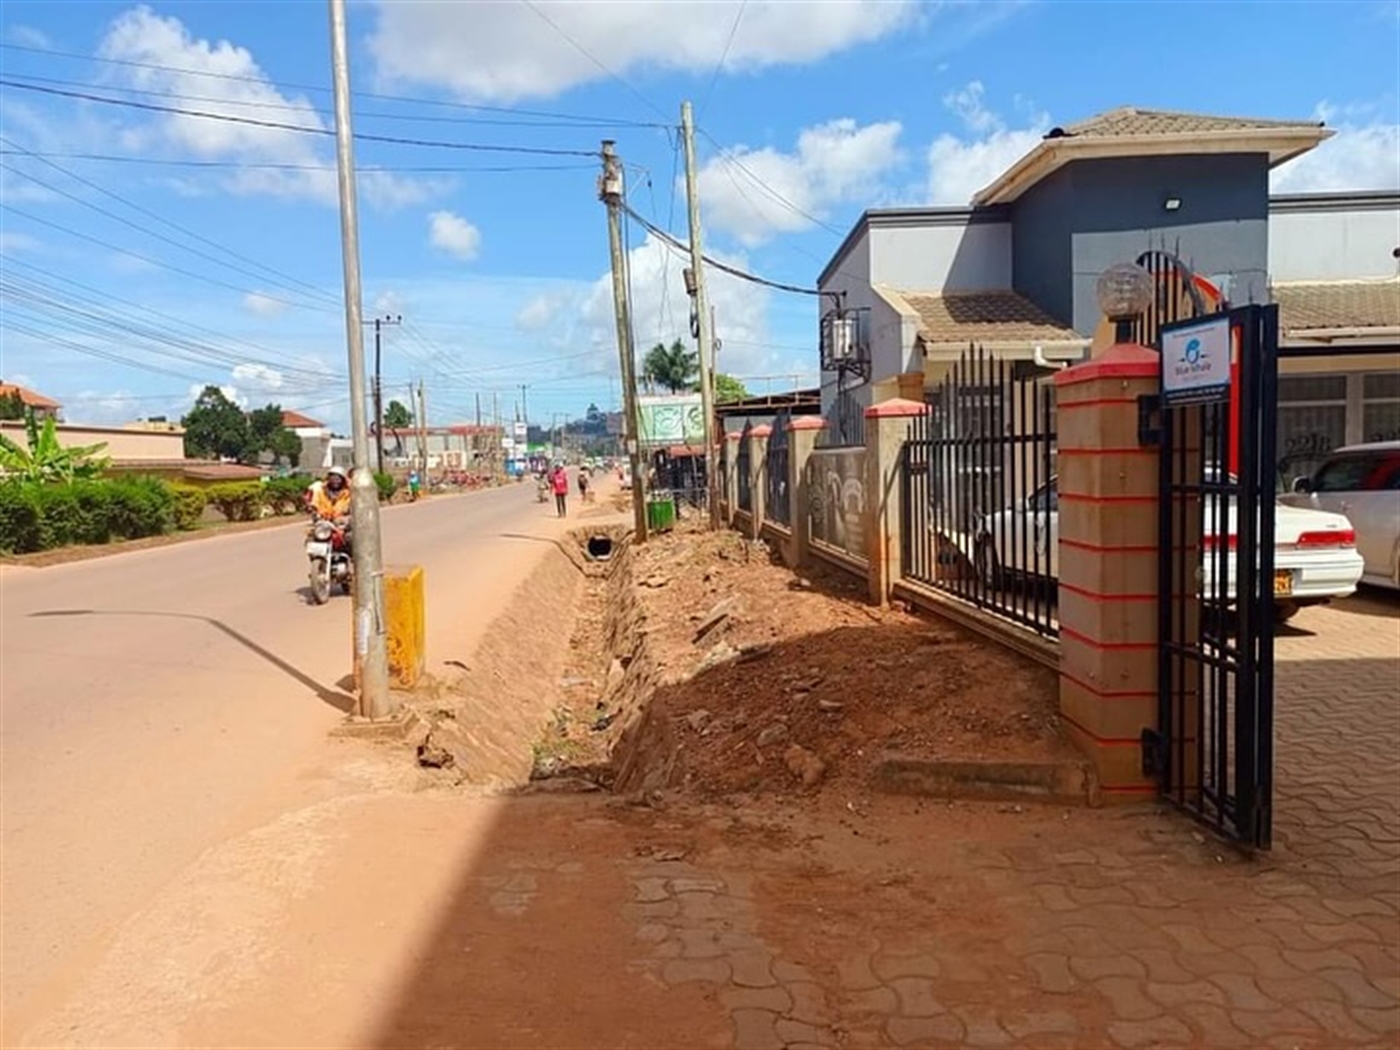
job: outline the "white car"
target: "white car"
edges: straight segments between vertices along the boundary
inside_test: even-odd
[[[1276,504],[1274,590],[1276,622],[1288,621],[1303,606],[1326,603],[1353,593],[1362,575],[1363,563],[1351,523],[1339,514],[1281,504]],[[976,563],[990,586],[1000,586],[1010,578],[1057,580],[1059,576],[1058,497],[1056,477],[1018,505],[990,514],[983,520],[976,541]],[[1217,592],[1212,580],[1217,559],[1209,554],[1218,537],[1219,514],[1213,514],[1209,505],[1205,507],[1206,553],[1202,560],[1201,594],[1209,596]],[[1235,598],[1235,508],[1233,499],[1225,516],[1230,547],[1226,560],[1227,575],[1226,588],[1227,601]]]
[[[1356,546],[1364,562],[1362,582],[1388,588],[1400,589],[1400,440],[1349,446],[1333,451],[1311,477],[1296,479],[1293,484],[1294,494],[1283,498],[1290,504],[1343,514],[1349,520],[1356,533]]]

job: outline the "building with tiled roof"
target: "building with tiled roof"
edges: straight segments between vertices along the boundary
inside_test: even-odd
[[[1095,280],[1107,267],[1154,253],[1174,256],[1214,301],[1278,303],[1283,354],[1279,387],[1279,449],[1327,450],[1343,443],[1400,435],[1400,194],[1393,191],[1269,196],[1271,170],[1324,144],[1332,133],[1317,121],[1217,116],[1125,106],[1053,129],[964,206],[867,210],[818,276],[822,305],[823,412],[839,414],[893,396],[928,396],[970,346],[1043,370],[1084,357],[1113,334],[1094,296]]]
[[[42,419],[51,416],[57,418],[60,414],[62,407],[61,403],[35,391],[17,384],[0,381],[0,398],[6,399],[17,398],[27,408],[32,410],[37,418]]]

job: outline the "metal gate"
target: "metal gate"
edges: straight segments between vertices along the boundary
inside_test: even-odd
[[[1163,380],[1160,421],[1159,588],[1159,722],[1157,730],[1143,733],[1145,772],[1158,778],[1164,796],[1225,836],[1251,848],[1270,848],[1272,802],[1274,609],[1277,581],[1274,570],[1278,307],[1251,305],[1161,326],[1155,341],[1162,354]]]

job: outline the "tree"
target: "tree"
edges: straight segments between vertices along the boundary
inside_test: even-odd
[[[714,387],[715,403],[722,404],[743,400],[751,396],[743,382],[725,373],[714,373]]]
[[[41,429],[31,408],[25,410],[26,448],[0,434],[0,469],[6,476],[34,482],[65,483],[98,475],[110,464],[108,458],[93,458],[107,447],[106,443],[83,446],[65,447],[59,442],[55,419],[48,416]]]
[[[18,391],[13,390],[0,397],[0,420],[21,420],[26,418],[26,406]]]
[[[693,389],[695,378],[698,372],[698,356],[695,352],[688,350],[680,339],[676,339],[669,347],[662,343],[656,344],[647,354],[643,363],[643,379],[656,386],[663,387],[673,394]]]
[[[407,407],[397,400],[391,400],[384,413],[384,426],[388,429],[404,429],[410,427],[413,422],[413,415]]]
[[[283,411],[279,405],[271,404],[248,414],[248,442],[244,454],[247,459],[254,460],[263,452],[271,452],[275,461],[286,459],[293,467],[298,464],[301,448],[300,440],[283,422]]]
[[[240,460],[247,455],[250,441],[248,418],[236,404],[227,398],[217,386],[209,385],[202,391],[191,410],[183,419],[185,451],[187,456],[202,458],[228,458]]]

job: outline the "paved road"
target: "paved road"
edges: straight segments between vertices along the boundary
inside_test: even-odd
[[[297,526],[210,539],[43,569],[4,568],[0,581],[0,885],[3,889],[0,1010],[10,1024],[62,993],[75,974],[101,951],[114,925],[211,844],[265,820],[273,787],[295,773],[339,718],[346,699],[336,685],[347,674],[351,640],[349,598],[337,597],[327,607],[310,607],[300,594],[305,568]],[[388,509],[384,516],[386,559],[426,566],[430,661],[466,657],[478,634],[543,547],[519,534],[557,532],[553,512],[537,503],[530,485]]]

